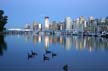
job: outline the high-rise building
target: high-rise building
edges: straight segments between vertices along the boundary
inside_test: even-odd
[[[79,28],[79,18],[76,18],[74,24],[74,30],[78,30]]]
[[[80,16],[79,19],[79,28],[80,32],[81,32],[85,31],[87,27],[87,23],[85,18],[83,17],[85,16]]]
[[[42,24],[38,24],[39,31],[40,30],[42,30]]]
[[[98,25],[97,27],[97,20],[93,18],[95,17],[91,16],[90,16],[87,22],[87,31],[91,33],[96,33]]]
[[[91,16],[89,17],[89,21],[91,21],[95,19],[93,18],[95,17]]]
[[[79,19],[80,24],[84,24],[85,20],[85,19],[82,15]]]
[[[57,30],[57,23],[58,22],[54,21],[52,23],[52,30]]]
[[[79,18],[76,18],[75,23],[78,24],[79,24]]]
[[[50,24],[48,15],[46,18],[45,16],[45,29],[48,30],[49,30],[49,26]]]
[[[60,29],[58,30],[63,30],[63,25],[64,24],[60,23]]]
[[[71,30],[72,28],[72,22],[71,17],[66,17],[65,21],[65,25],[66,27],[65,26],[66,30]]]
[[[33,23],[33,31],[39,30],[38,29],[38,24],[35,20]]]
[[[78,18],[74,21],[74,32],[77,33],[82,33],[84,29],[84,24],[86,23],[84,17],[82,16]]]

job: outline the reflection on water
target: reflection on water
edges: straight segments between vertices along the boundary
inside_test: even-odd
[[[0,55],[2,56],[4,54],[4,50],[7,50],[7,45],[4,39],[4,36],[2,35],[0,35]]]
[[[25,40],[27,43],[30,39],[31,35],[24,35]]]
[[[44,38],[44,43],[45,49],[48,49],[49,45],[49,38],[50,37],[46,36]]]
[[[38,35],[40,36],[33,36],[33,43],[35,44],[37,42],[41,43],[42,39],[42,36]]]
[[[94,50],[107,50],[108,48],[108,43],[107,45],[108,39],[102,38],[90,37],[86,37],[72,36],[45,36],[43,37],[39,35],[40,36],[33,36],[33,43],[41,43],[43,38],[44,42],[44,46],[47,50],[49,48],[50,44],[53,44],[58,43],[59,45],[63,45],[66,50],[70,50],[72,48],[76,48],[76,50],[79,50],[88,49],[90,52]]]
[[[24,35],[14,36],[7,35],[4,41],[4,36],[0,36],[0,55],[4,55],[0,57],[0,70],[5,71],[12,70],[17,71],[17,69],[19,70],[34,71],[38,70],[39,71],[53,71],[51,70],[58,71],[85,71],[90,70],[90,71],[94,70],[95,71],[99,71],[108,70],[108,49],[108,39],[96,37],[91,37],[73,36],[49,36],[31,35]],[[4,50],[8,49],[7,48],[9,49],[5,52]]]

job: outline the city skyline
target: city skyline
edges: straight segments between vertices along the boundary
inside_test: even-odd
[[[107,11],[108,1],[106,0],[100,0],[102,1],[94,0],[79,0],[81,1],[75,0],[77,1],[73,0],[58,0],[60,1],[56,0],[52,1],[48,0],[43,1],[41,0],[35,0],[37,1],[33,0],[32,1],[28,0],[29,1],[22,0],[24,1],[20,0],[16,1],[17,0],[6,1],[8,0],[3,0],[1,1],[0,2],[0,9],[1,9],[5,11],[5,15],[7,15],[9,17],[8,24],[6,24],[6,27],[9,28],[18,27],[22,27],[20,28],[24,27],[25,24],[33,24],[31,23],[35,20],[42,24],[44,24],[44,18],[45,16],[49,16],[51,21],[55,20],[56,21],[64,21],[65,17],[69,16],[73,19],[77,18],[81,16],[85,16],[83,17],[88,18],[90,16],[94,16],[96,18],[102,18],[107,16],[108,9]]]

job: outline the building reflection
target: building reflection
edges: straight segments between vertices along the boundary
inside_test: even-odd
[[[51,47],[55,47],[53,45],[57,44],[57,47],[59,47],[59,45],[65,49],[68,50],[72,50],[73,49],[74,50],[75,49],[79,51],[81,51],[86,50],[90,52],[95,51],[108,51],[108,39],[99,37],[86,37],[72,36],[48,36],[34,35],[32,40],[34,44],[39,43],[41,45],[43,43],[45,44],[43,45],[46,50],[51,46]],[[4,39],[4,36],[2,35],[0,35],[0,55],[2,56],[5,50],[7,50],[7,45]],[[26,41],[30,41],[31,36],[29,35],[25,35],[25,39]]]
[[[32,35],[24,35],[25,41],[28,42],[30,40],[31,36]]]
[[[83,50],[84,47],[83,42],[83,37],[75,36],[74,36],[72,40],[73,42],[74,47],[75,46],[77,50]]]
[[[38,40],[38,36],[33,36],[33,43],[35,44]]]
[[[60,44],[63,44],[63,37],[61,35],[60,37],[59,41],[60,39]]]
[[[34,44],[39,43],[43,42],[42,41],[42,36],[38,35],[39,36],[36,35],[34,36],[33,37],[33,42]]]
[[[107,45],[108,39],[96,37],[87,37],[73,36],[45,36],[43,37],[39,35],[40,36],[33,36],[33,43],[37,43],[35,42],[41,43],[43,38],[44,42],[44,45],[45,49],[48,49],[51,43],[53,45],[57,44],[61,45],[67,50],[71,50],[71,48],[75,48],[77,50],[82,51],[86,49],[87,50],[90,52],[97,50],[108,50],[108,43]]]
[[[7,50],[7,44],[4,39],[4,36],[2,35],[0,35],[0,56],[3,56],[5,50]]]
[[[45,49],[48,49],[49,45],[49,36],[45,36],[44,39],[44,43]]]
[[[70,50],[72,42],[72,41],[71,37],[65,37],[65,46],[66,50]]]
[[[38,41],[40,44],[42,40],[42,36],[39,35],[38,37]]]
[[[53,43],[58,43],[59,41],[59,37],[57,36],[53,36]]]
[[[53,39],[51,35],[49,38],[50,45],[51,44],[53,43]]]

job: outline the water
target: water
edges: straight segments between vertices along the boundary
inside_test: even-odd
[[[65,70],[63,68],[66,64],[68,71],[108,71],[108,39],[104,38],[89,37],[71,36],[42,36],[24,35],[8,35],[4,36],[0,36],[0,71],[37,71],[67,71]],[[35,55],[32,55],[32,50],[34,54]],[[36,52],[37,54],[36,56],[35,54]]]

